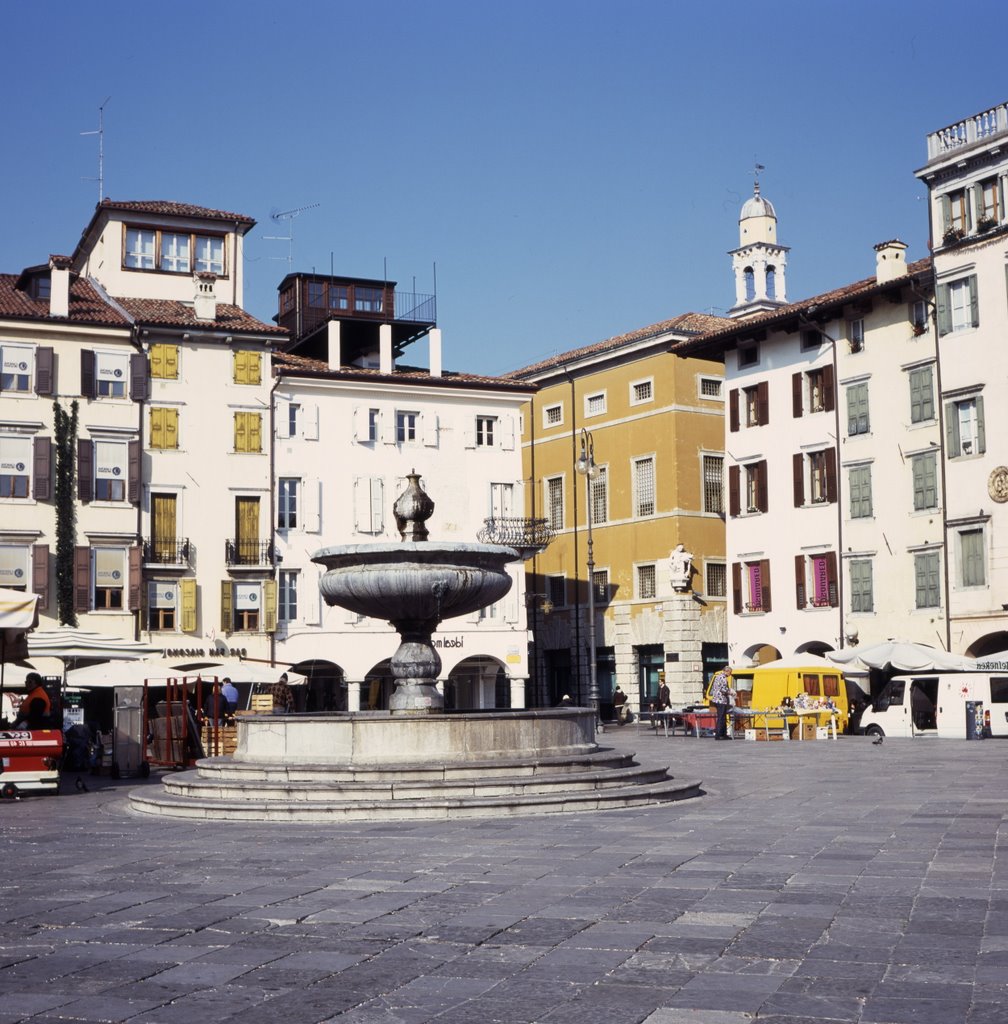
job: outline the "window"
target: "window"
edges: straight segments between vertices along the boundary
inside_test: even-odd
[[[298,496],[300,480],[296,478],[280,478],[278,482],[278,516],[277,523],[278,529],[295,529],[298,524]]]
[[[705,565],[705,592],[708,597],[722,598],[726,597],[727,583],[727,568],[725,563],[707,561]]]
[[[851,612],[869,613],[874,610],[873,601],[873,564],[871,559],[850,559],[849,565]]]
[[[745,422],[747,426],[759,426],[767,424],[769,420],[768,382],[764,381],[744,389],[741,394],[744,404]],[[740,393],[738,389],[732,389],[729,394],[729,418],[730,430],[734,432],[738,431],[740,426],[740,414],[739,403]]]
[[[124,592],[126,577],[126,551],[120,548],[94,547],[93,552],[94,578],[93,597],[93,609],[98,610],[122,610],[124,606]]]
[[[827,490],[827,453],[823,451],[809,453],[810,499],[812,503],[822,503],[828,501]]]
[[[929,422],[935,420],[935,408],[933,382],[933,368],[929,366],[923,366],[909,370],[910,402],[911,406],[910,413],[911,423]]]
[[[767,464],[765,460],[729,467],[729,515],[734,516],[768,511],[767,478]]]
[[[924,334],[927,328],[928,314],[926,301],[922,299],[918,299],[909,304],[909,320],[912,326],[914,335],[919,336]]]
[[[985,231],[995,226],[1000,218],[999,187],[997,177],[992,177],[981,182],[975,187],[978,217],[978,230]]]
[[[653,400],[653,379],[648,379],[631,383],[630,388],[630,404],[634,405],[649,402]]]
[[[983,527],[977,527],[958,531],[960,581],[962,587],[978,587],[986,585],[985,553],[985,536]]]
[[[830,448],[804,454],[796,452],[793,458],[794,507],[801,507],[806,504],[819,504],[832,503],[837,500],[836,461],[836,449]],[[807,493],[805,480],[806,474],[808,478],[808,488]]]
[[[723,382],[721,378],[705,377],[700,377],[700,393],[701,397],[718,399],[722,397],[723,389]]]
[[[490,516],[495,519],[506,518],[514,516],[514,485],[510,483],[490,483]]]
[[[811,350],[820,349],[822,342],[822,333],[818,330],[803,330],[801,333],[801,346],[802,350]]]
[[[125,353],[95,352],[94,357],[95,381],[95,397],[102,398],[126,398],[126,383],[128,378],[129,364],[129,356]]]
[[[751,387],[744,390],[746,417],[746,425],[752,427],[760,424],[759,414],[758,387]]]
[[[838,601],[837,568],[836,555],[833,551],[808,556],[802,555],[795,556],[796,605],[799,610],[809,605],[813,607],[837,607]]]
[[[757,344],[741,345],[737,351],[737,358],[738,368],[742,369],[756,365],[759,360],[759,348]]]
[[[607,467],[597,466],[597,476],[590,478],[588,484],[591,504],[592,524],[598,524],[608,522],[608,490]]]
[[[935,608],[940,607],[940,554],[938,550],[915,553],[914,558],[915,584],[915,605],[916,609]]]
[[[354,293],[354,309],[358,312],[381,313],[383,309],[383,290],[380,288],[360,286],[355,286]]]
[[[941,336],[979,326],[977,283],[977,275],[972,275],[960,279],[939,285],[937,291],[938,330]]]
[[[150,374],[152,378],[167,379],[178,379],[178,346],[173,344],[157,343],[150,346]]]
[[[178,409],[170,408],[150,407],[150,431],[149,448],[157,450],[178,449]]]
[[[287,420],[286,426],[287,430],[287,437],[293,438],[299,436],[299,423],[301,416],[301,407],[299,403],[291,402],[287,404],[286,416]]]
[[[946,403],[946,415],[947,453],[949,458],[982,454],[986,451],[983,396],[974,397]]]
[[[260,453],[262,449],[262,414],[257,412],[234,412],[234,452],[239,453]]]
[[[656,567],[654,563],[636,566],[637,597],[643,600],[656,598]]]
[[[248,385],[258,385],[262,383],[261,362],[261,353],[247,350],[236,350],[233,354],[233,379],[235,384]]]
[[[601,415],[606,412],[606,392],[601,392],[594,394],[585,396],[584,402],[585,416],[589,417]]]
[[[32,438],[19,436],[0,436],[0,498],[28,498],[33,452]]]
[[[808,408],[810,413],[827,411],[825,368],[821,368],[808,372]]]
[[[354,511],[355,531],[373,534],[382,534],[384,527],[384,482],[382,477],[357,477],[354,481]]]
[[[319,282],[307,282],[307,307],[319,309],[325,308],[325,287],[323,283]]]
[[[9,392],[28,393],[31,389],[32,370],[34,361],[32,347],[13,345],[4,343],[0,348],[0,358],[2,358],[2,373],[0,373],[0,392]]]
[[[566,577],[559,575],[548,577],[548,599],[551,605],[555,608],[560,608],[565,607],[567,603],[566,594]]]
[[[544,427],[550,427],[562,425],[563,421],[563,409],[562,404],[555,404],[544,408],[543,413],[543,419]]]
[[[161,237],[160,258],[160,269],[164,271],[182,273],[190,273],[190,235],[163,232]]]
[[[608,569],[595,569],[592,574],[592,583],[595,603],[607,604],[609,600],[609,573]]]
[[[95,466],[94,501],[122,502],[126,500],[126,486],[128,478],[128,448],[127,443],[96,441],[94,445]]]
[[[332,310],[344,311],[349,309],[349,290],[347,285],[339,285],[330,283],[328,291],[329,297],[329,308]]]
[[[703,512],[707,513],[724,515],[724,457],[717,455],[702,455]]]
[[[368,441],[377,442],[379,435],[380,411],[371,407],[368,411]]]
[[[195,236],[195,271],[200,272],[214,273],[218,276],[223,276],[225,271],[224,260],[224,238],[216,236]]]
[[[234,583],[234,613],[232,630],[242,632],[259,631],[262,609],[262,598],[260,585],[256,583]]]
[[[297,598],[298,572],[293,570],[280,570],[278,577],[278,602],[277,615],[280,622],[288,623],[296,621],[298,613]]]
[[[165,581],[149,581],[147,587],[148,596],[147,607],[147,629],[152,632],[167,631],[175,631],[177,627],[178,583]]]
[[[24,592],[28,590],[31,577],[29,571],[29,548],[25,545],[0,545],[0,587]]]
[[[564,529],[564,510],[563,477],[553,477],[546,480],[546,508],[550,528],[558,531]]]
[[[746,512],[755,513],[766,511],[763,507],[763,496],[765,492],[764,484],[766,463],[760,460],[760,462],[748,464],[744,467],[746,484]]]
[[[155,248],[156,236],[154,230],[127,228],[124,262],[125,267],[131,269],[155,269]]]
[[[851,466],[848,472],[848,487],[850,502],[850,519],[869,518],[873,515],[872,502],[871,464],[860,464],[862,465]]]
[[[653,455],[633,460],[634,507],[634,513],[636,517],[649,517],[655,515],[655,463]]]
[[[929,510],[938,508],[937,487],[937,456],[931,451],[911,457],[913,488],[913,506],[915,511]]]
[[[493,447],[495,440],[495,434],[497,418],[492,416],[476,416],[476,447]]]
[[[962,234],[966,232],[969,226],[968,215],[967,194],[965,189],[957,189],[940,198],[943,209],[943,218],[946,241],[952,240],[948,237],[951,232]]]
[[[851,353],[856,353],[862,351],[864,347],[864,322],[863,318],[858,318],[848,322],[848,340]]]
[[[397,442],[401,444],[415,443],[417,440],[417,429],[419,417],[419,413],[411,411],[397,411],[396,416]]]
[[[767,559],[744,562],[734,562],[732,566],[733,610],[735,614],[758,613],[766,613],[771,611],[770,565]]]
[[[859,382],[846,387],[847,417],[847,430],[849,437],[869,433],[870,428],[868,394],[868,382]]]

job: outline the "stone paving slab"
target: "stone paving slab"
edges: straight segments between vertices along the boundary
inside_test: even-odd
[[[596,1024],[814,1024],[1003,1024],[1008,1016],[1008,797],[1000,783],[1007,747],[998,741],[893,741],[877,747],[863,738],[783,744],[721,743],[622,729],[601,738],[604,744],[636,752],[643,764],[668,764],[676,776],[705,780],[701,800],[603,813],[440,822],[291,825],[165,821],[130,812],[125,794],[150,781],[89,778],[87,793],[65,780],[64,795],[0,804],[0,1024],[261,1022],[300,1024]]]

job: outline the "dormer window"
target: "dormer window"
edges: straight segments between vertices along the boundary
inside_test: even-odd
[[[222,237],[216,236],[201,236],[197,235],[195,241],[195,271],[200,272],[207,272],[223,276],[224,272],[224,241]]]
[[[207,272],[225,276],[224,237],[220,236],[147,228],[125,227],[123,268],[137,270],[157,270],[168,273],[188,274],[194,272]]]
[[[126,248],[124,262],[125,267],[133,269],[155,269],[155,234],[153,230],[126,228]]]
[[[163,232],[161,239],[161,248],[160,269],[172,272],[190,272],[190,235],[182,234]]]

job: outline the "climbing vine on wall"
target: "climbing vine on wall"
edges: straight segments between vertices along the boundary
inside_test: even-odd
[[[61,624],[74,627],[78,625],[74,602],[74,559],[76,536],[75,480],[78,424],[78,403],[75,399],[71,404],[69,413],[62,408],[58,401],[54,402],[55,428],[56,583],[57,613]]]

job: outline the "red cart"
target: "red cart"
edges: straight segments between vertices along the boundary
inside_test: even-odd
[[[60,729],[38,729],[34,730],[10,730],[0,731],[0,796],[7,798],[17,798],[26,793],[40,793],[57,795],[59,786],[59,767],[63,751],[63,735]]]

